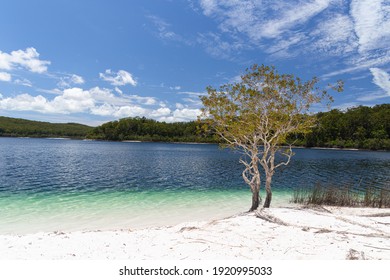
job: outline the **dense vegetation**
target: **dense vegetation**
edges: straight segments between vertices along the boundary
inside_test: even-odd
[[[330,111],[317,114],[317,124],[312,133],[300,138],[300,144],[309,147],[331,147],[348,148],[371,149],[376,150],[381,149],[390,150],[390,104],[383,104],[372,107],[362,106],[349,109],[345,112],[335,109]]]
[[[372,107],[361,106],[349,109],[345,112],[335,109],[328,112],[322,112],[317,114],[317,125],[309,135],[292,136],[290,140],[295,140],[296,145],[311,147],[330,147],[390,150],[390,104],[383,104]],[[184,142],[210,142],[214,141],[212,137],[206,137],[198,134],[196,122],[184,122],[170,123],[160,122],[150,119],[135,117],[137,118],[127,118],[116,121],[106,123],[92,130],[87,138],[118,141],[129,140],[149,141]]]
[[[167,123],[139,117],[122,119],[118,121],[109,122],[95,128],[75,123],[57,124],[4,117],[0,117],[0,136],[21,137],[60,137],[83,138],[118,141],[128,140],[149,141],[180,142],[211,142],[215,141],[212,136],[206,136],[198,134],[197,121],[187,122]],[[293,136],[296,145],[311,147],[328,147],[351,148],[382,150],[390,150],[390,104],[384,104],[371,107],[362,106],[351,108],[344,112],[336,109],[326,112],[317,113],[317,124],[312,133],[307,135]]]
[[[84,138],[91,131],[92,127],[84,125],[73,123],[53,123],[33,121],[21,119],[12,118],[4,117],[0,117],[0,136],[15,137],[59,137],[80,138]]]
[[[86,137],[93,139],[98,139],[118,141],[132,140],[145,141],[181,142],[209,142],[213,141],[212,137],[205,137],[196,132],[198,124],[194,121],[190,122],[178,122],[172,123],[160,122],[150,119],[136,117],[134,118],[126,118],[106,123],[92,130],[92,132]]]

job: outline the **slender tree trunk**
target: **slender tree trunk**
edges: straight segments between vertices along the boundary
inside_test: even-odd
[[[256,188],[252,189],[252,205],[249,211],[250,212],[255,211],[259,206],[259,188]]]
[[[266,198],[263,207],[265,208],[269,208],[271,203],[272,197],[271,185],[272,179],[272,175],[268,174],[266,174],[266,183],[265,187],[266,193]]]

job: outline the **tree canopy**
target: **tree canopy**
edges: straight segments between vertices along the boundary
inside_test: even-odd
[[[261,182],[259,167],[263,169],[266,175],[265,186],[267,194],[264,207],[270,207],[272,195],[271,187],[272,177],[277,168],[288,164],[293,154],[291,146],[287,149],[282,147],[292,134],[305,134],[312,130],[315,123],[315,117],[310,112],[313,105],[324,101],[328,104],[333,100],[326,90],[319,89],[316,85],[318,81],[317,77],[305,82],[298,77],[288,74],[279,74],[274,67],[253,65],[241,78],[242,82],[220,86],[219,90],[211,87],[207,88],[207,96],[200,97],[203,103],[203,117],[206,123],[205,128],[213,131],[226,146],[241,151],[243,155],[240,161],[245,167],[242,175],[245,182],[250,186],[252,193],[252,201],[251,212],[259,207],[259,193]],[[343,86],[340,81],[334,89],[341,92]],[[281,157],[276,158],[278,152]]]
[[[206,137],[197,134],[197,124],[195,121],[189,122],[177,122],[171,123],[161,122],[143,117],[137,117],[133,118],[126,118],[111,122],[106,123],[93,129],[87,137],[92,139],[96,139],[116,141],[132,140],[147,141],[174,142],[209,142],[213,140],[212,137]]]

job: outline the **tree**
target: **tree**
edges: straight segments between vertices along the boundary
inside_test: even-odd
[[[288,165],[293,154],[290,143],[287,148],[283,146],[292,134],[300,134],[309,132],[315,123],[315,116],[309,112],[315,104],[326,101],[328,105],[333,101],[327,90],[320,90],[316,85],[319,81],[316,77],[304,83],[300,78],[285,74],[279,74],[274,67],[253,65],[241,78],[241,82],[221,86],[219,90],[212,87],[207,87],[207,95],[201,97],[203,105],[201,118],[205,129],[213,131],[222,142],[224,146],[236,149],[242,153],[240,161],[245,167],[242,173],[243,180],[249,185],[252,192],[252,205],[249,211],[255,211],[259,205],[259,195],[261,183],[261,167],[265,174],[265,182],[266,198],[264,204],[265,209],[269,207],[272,199],[271,185],[273,176],[277,168]],[[336,86],[328,87],[342,92],[343,82],[339,81]]]

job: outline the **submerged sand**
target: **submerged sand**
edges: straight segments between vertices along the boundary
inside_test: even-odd
[[[274,260],[285,259],[291,260],[306,259],[329,260],[357,259],[390,260],[390,209],[347,208],[327,207],[309,207],[298,206],[278,208],[263,209],[255,213],[245,213],[218,220],[184,223],[174,226],[158,227],[134,230],[130,229],[107,231],[45,232],[22,235],[0,235],[0,259],[47,259],[51,260],[62,259],[94,259],[181,260],[260,259]]]

